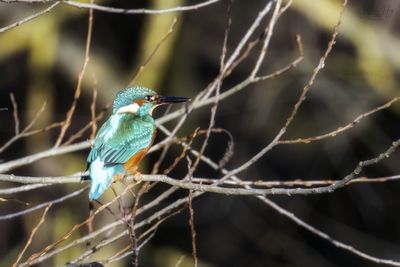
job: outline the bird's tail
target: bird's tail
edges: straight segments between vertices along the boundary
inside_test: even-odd
[[[97,200],[105,192],[112,182],[114,175],[120,171],[118,166],[105,167],[103,162],[98,158],[91,163],[89,168],[91,180],[91,186],[90,190],[89,195],[90,200]]]
[[[105,192],[111,182],[109,183],[100,182],[92,179],[92,182],[89,194],[89,199],[91,200],[95,200],[99,199],[101,195]]]

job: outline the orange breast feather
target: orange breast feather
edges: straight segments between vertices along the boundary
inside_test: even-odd
[[[124,169],[129,172],[131,173],[135,173],[137,169],[137,167],[139,163],[144,157],[147,153],[147,152],[152,145],[155,139],[156,134],[156,130],[154,130],[154,135],[153,133],[152,139],[148,147],[145,148],[141,150],[135,154],[125,163],[124,164]]]

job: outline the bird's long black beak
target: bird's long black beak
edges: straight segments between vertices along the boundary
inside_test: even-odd
[[[157,104],[164,104],[179,103],[186,102],[192,100],[189,98],[184,97],[166,96],[159,96],[157,100]]]

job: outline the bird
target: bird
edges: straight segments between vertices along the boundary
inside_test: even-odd
[[[147,153],[154,141],[156,134],[156,130],[155,121],[152,114],[153,110],[157,107],[166,104],[179,103],[190,101],[191,98],[160,95],[148,88],[139,86],[135,86],[126,88],[118,92],[113,103],[112,114],[104,123],[100,128],[95,137],[93,145],[87,159],[90,180],[91,184],[89,194],[89,200],[98,200],[111,184],[112,182],[120,180],[127,174],[138,175],[137,169],[139,163]]]

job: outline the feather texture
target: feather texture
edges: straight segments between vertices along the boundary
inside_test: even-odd
[[[151,143],[155,128],[153,119],[151,116],[139,117],[128,114],[116,114],[111,116],[109,120],[101,127],[96,137],[94,145],[89,155],[87,160],[89,163],[93,161],[98,157],[106,164],[125,163],[135,154],[141,150],[148,147]],[[113,126],[111,122],[116,115],[119,122]]]
[[[150,115],[138,116],[132,114],[124,113],[122,114],[113,114],[102,126],[96,136],[94,144],[87,160],[90,165],[89,171],[92,181],[92,185],[89,197],[92,199],[98,199],[102,193],[106,190],[113,180],[113,176],[117,174],[124,174],[123,164],[140,151],[150,146],[155,132],[154,120]]]

